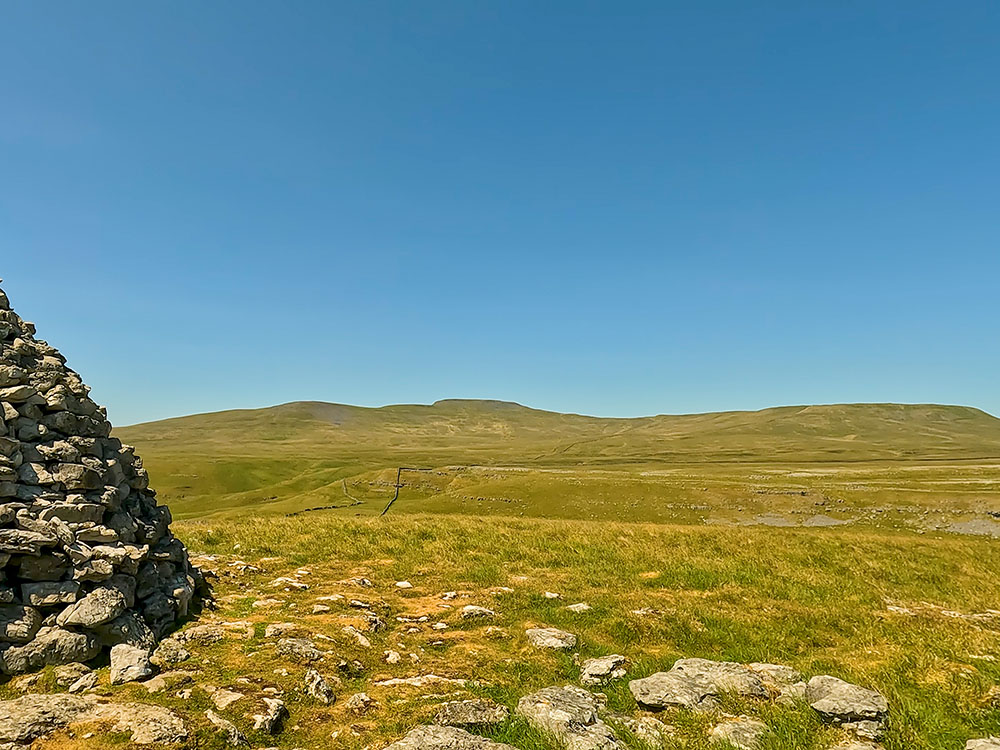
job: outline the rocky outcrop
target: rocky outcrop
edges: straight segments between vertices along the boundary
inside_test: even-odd
[[[171,535],[169,509],[158,505],[141,461],[132,448],[112,437],[105,411],[90,398],[88,389],[57,350],[35,336],[35,328],[11,310],[6,296],[0,290],[0,671],[13,675],[43,666],[92,659],[99,651],[123,643],[148,650],[186,614],[205,582],[191,565],[185,547]]]
[[[728,692],[750,698],[767,698],[769,694],[762,675],[747,666],[732,662],[719,662],[696,658],[677,660],[670,671],[657,673],[648,677],[630,682],[629,688],[637,703],[643,708],[657,710],[673,707],[693,709],[710,709],[715,707],[720,696]]]
[[[554,628],[531,628],[526,631],[526,636],[531,644],[537,648],[559,650],[569,650],[575,648],[577,644],[577,638],[574,634]]]
[[[158,706],[130,703],[118,704],[100,703],[95,696],[57,695],[28,695],[18,699],[0,702],[0,748],[7,750],[27,750],[35,740],[71,724],[95,722],[113,722],[112,731],[129,733],[134,744],[161,746],[180,742],[187,738],[187,731],[181,719],[167,709]]]

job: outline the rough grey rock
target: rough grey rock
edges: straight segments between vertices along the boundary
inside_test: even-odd
[[[78,601],[62,610],[56,618],[56,622],[61,626],[75,626],[90,628],[108,623],[122,615],[127,608],[127,602],[122,592],[116,589],[101,587],[92,591]]]
[[[626,673],[625,665],[626,659],[623,655],[614,654],[586,660],[581,667],[581,682],[585,685],[598,685],[613,679],[622,678]]]
[[[283,701],[276,698],[265,698],[262,699],[265,705],[265,710],[262,714],[258,714],[253,716],[255,730],[273,734],[280,732],[283,722],[289,715],[288,711]]]
[[[376,706],[375,701],[366,692],[361,692],[353,695],[345,702],[344,706],[350,712],[360,716],[366,714]]]
[[[489,700],[481,699],[444,702],[438,709],[434,718],[434,723],[439,725],[465,727],[487,726],[504,722],[509,716],[509,708]]]
[[[55,668],[54,673],[56,684],[62,687],[67,687],[75,682],[81,677],[93,671],[87,666],[78,662],[73,662]]]
[[[495,742],[454,727],[438,726],[421,726],[413,729],[402,739],[388,746],[384,750],[518,750],[510,745]]]
[[[153,674],[153,668],[150,662],[150,651],[124,643],[113,647],[110,652],[110,680],[112,685],[141,680]]]
[[[0,605],[0,641],[11,643],[27,643],[35,636],[42,626],[42,617],[36,608],[19,605]]]
[[[885,732],[885,728],[882,721],[868,720],[863,721],[847,722],[840,724],[841,728],[850,732],[865,740],[877,741],[882,739]]]
[[[72,694],[83,692],[96,687],[99,681],[97,672],[90,672],[80,676],[80,677],[68,686],[68,692]]]
[[[98,720],[112,720],[116,722],[110,729],[115,732],[129,732],[133,743],[141,745],[152,745],[158,747],[180,743],[187,739],[188,733],[182,720],[170,710],[160,706],[131,703],[124,704],[101,704],[94,709],[93,716]]]
[[[709,731],[709,741],[713,744],[728,744],[740,750],[757,750],[761,740],[769,731],[767,725],[756,719],[744,716],[724,720]]]
[[[530,643],[537,648],[541,648],[559,650],[569,650],[576,647],[577,643],[577,638],[574,634],[554,628],[534,628],[526,630],[526,635]]]
[[[79,596],[81,585],[73,581],[56,581],[54,582],[34,582],[22,584],[21,588],[23,601],[30,606],[42,608],[75,603]]]
[[[231,722],[218,715],[213,710],[208,710],[205,715],[208,720],[222,733],[229,745],[236,747],[249,746],[250,744],[245,735]]]
[[[323,653],[316,648],[309,639],[299,638],[283,638],[278,641],[276,649],[279,655],[287,656],[296,661],[308,663],[318,661],[323,658]]]
[[[811,678],[807,683],[806,698],[811,706],[825,721],[836,724],[847,724],[857,722],[883,722],[888,714],[888,704],[884,697],[878,692],[852,684],[828,675],[821,675]]]
[[[691,709],[710,709],[715,707],[718,697],[725,693],[732,693],[749,698],[766,698],[769,694],[761,676],[743,665],[732,662],[718,662],[696,658],[678,660],[668,672],[657,673],[646,678],[630,681],[629,688],[636,701],[641,707],[651,710],[660,710],[671,707],[681,707]]]
[[[332,705],[336,700],[336,696],[332,688],[325,678],[317,670],[310,670],[306,672],[304,688],[307,695],[327,705]]]
[[[20,646],[15,645],[4,647],[0,644],[0,671],[9,674],[19,674],[48,665],[55,665],[73,662],[85,662],[95,657],[100,651],[100,646],[94,636],[88,633],[74,632],[55,627],[42,627],[31,642]]]
[[[112,731],[130,733],[132,742],[142,745],[178,743],[186,739],[187,733],[182,721],[166,708],[141,704],[100,704],[94,696],[58,695],[28,695],[18,699],[0,702],[0,748],[26,748],[35,740],[73,723],[97,721],[115,721]]]
[[[221,710],[225,710],[235,703],[243,700],[246,696],[242,693],[230,690],[226,688],[211,688],[210,698],[217,708]]]
[[[800,672],[788,666],[768,663],[751,663],[746,665],[749,670],[759,675],[768,689],[775,693],[779,693],[786,688],[802,682],[803,678]]]
[[[151,663],[155,666],[161,668],[177,665],[189,659],[191,656],[190,652],[183,647],[180,642],[173,638],[168,638],[161,641],[153,653],[150,659]]]
[[[616,737],[612,729],[599,718],[598,709],[603,705],[596,695],[574,686],[549,687],[520,699],[515,712],[527,720],[532,727],[552,735],[568,750],[602,750],[626,747]]]
[[[479,619],[492,618],[496,616],[496,612],[490,609],[484,607],[473,605],[466,605],[462,610],[461,615],[463,619]]]
[[[996,737],[991,737],[987,738],[973,739],[968,740],[965,746],[966,750],[1000,750],[1000,738]]]

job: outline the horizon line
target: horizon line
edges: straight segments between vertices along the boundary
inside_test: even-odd
[[[876,401],[781,404],[754,409],[729,409],[725,410],[677,413],[660,413],[627,417],[595,415],[576,412],[564,412],[530,406],[511,400],[495,398],[442,398],[429,403],[403,402],[369,406],[322,400],[301,399],[255,407],[241,407],[185,414],[120,425],[114,429],[123,429],[194,417],[239,412],[261,411],[302,404],[314,404],[371,410],[373,411],[398,407],[418,407],[431,408],[444,403],[455,402],[503,404],[533,411],[564,416],[573,416],[592,419],[624,421],[631,420],[655,419],[662,417],[688,417],[729,414],[749,414],[781,409],[846,406],[892,406],[957,408],[975,410],[996,420],[1000,417],[980,407],[964,404],[954,404],[934,402],[910,402]]]

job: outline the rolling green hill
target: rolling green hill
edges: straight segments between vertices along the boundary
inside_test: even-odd
[[[615,419],[549,412],[500,401],[448,400],[431,404],[368,408],[313,402],[183,417],[118,429],[116,435],[139,449],[162,496],[180,517],[251,509],[285,513],[322,505],[342,505],[361,513],[379,511],[394,489],[396,466],[410,466],[438,470],[433,474],[406,477],[408,502],[399,509],[510,513],[547,516],[632,518],[620,510],[630,504],[642,507],[637,520],[656,520],[661,498],[676,503],[697,503],[687,484],[718,484],[727,498],[783,467],[809,467],[811,472],[856,471],[880,462],[879,474],[955,462],[988,461],[1000,458],[1000,419],[968,406],[869,404],[781,407],[757,411]],[[592,493],[577,489],[581,482],[605,497],[602,511],[579,511],[578,503],[595,503]],[[822,491],[800,475],[792,490]],[[491,499],[486,507],[464,507],[469,497]],[[873,478],[846,477],[852,486],[872,486]],[[684,479],[649,479],[685,470]],[[926,493],[928,485],[912,474],[919,487],[908,489]],[[778,494],[790,489],[786,482],[770,488]]]

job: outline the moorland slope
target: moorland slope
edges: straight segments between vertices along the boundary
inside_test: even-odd
[[[392,492],[396,466],[436,469],[446,478],[424,483],[421,497],[443,497],[450,489],[464,497],[500,497],[504,502],[542,493],[544,502],[515,509],[513,514],[624,518],[618,506],[660,507],[643,501],[649,494],[648,482],[637,492],[611,487],[604,512],[582,512],[571,502],[552,499],[566,494],[566,481],[552,485],[552,477],[598,471],[615,472],[622,478],[695,467],[693,480],[733,468],[755,475],[781,467],[809,467],[823,471],[881,463],[893,467],[988,461],[1000,458],[1000,419],[968,406],[863,404],[781,407],[752,412],[730,412],[617,419],[548,412],[502,401],[448,400],[429,405],[404,405],[370,408],[315,402],[299,402],[263,409],[230,411],[190,416],[121,428],[115,434],[138,448],[164,498],[179,517],[252,509],[288,513],[317,505],[343,504],[365,513],[380,509]],[[523,470],[514,483],[481,491],[481,475],[452,487],[456,467],[515,468],[545,473],[523,482]],[[455,511],[453,504],[436,508],[425,503],[418,509]],[[643,511],[635,520],[657,520],[656,515]],[[510,503],[500,503],[499,512],[511,513]]]

